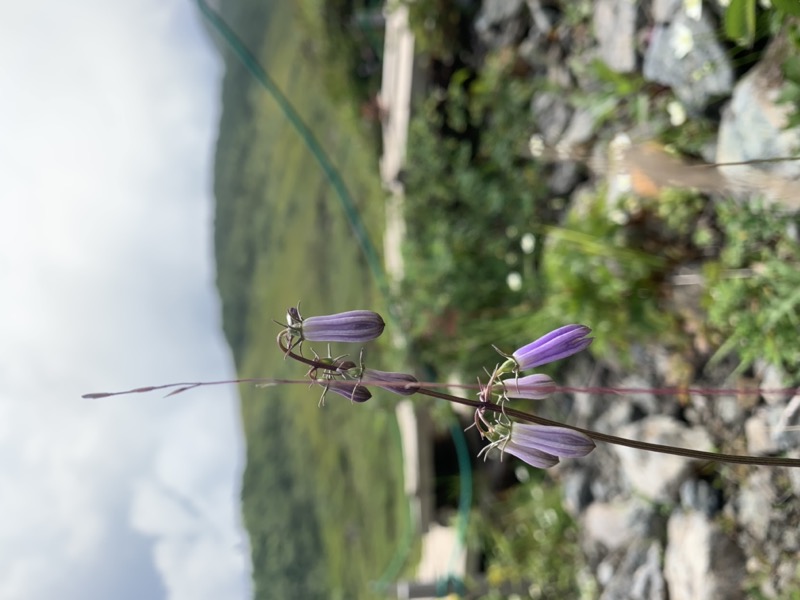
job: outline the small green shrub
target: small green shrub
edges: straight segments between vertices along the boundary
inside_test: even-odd
[[[505,499],[491,503],[491,508],[472,513],[472,537],[486,553],[487,564],[486,573],[487,581],[491,587],[498,588],[508,584],[533,583],[528,590],[530,597],[547,598],[575,598],[580,596],[577,576],[582,564],[582,557],[577,541],[577,528],[575,522],[562,508],[560,488],[547,482],[540,472],[529,471],[526,467],[519,467],[530,480],[509,491]],[[492,600],[506,597],[497,591],[484,597]]]
[[[726,242],[719,260],[706,266],[708,285],[707,306],[710,324],[717,328],[725,341],[714,357],[719,359],[735,351],[740,355],[742,370],[760,358],[783,367],[790,375],[800,374],[800,349],[797,342],[797,332],[800,325],[800,245],[797,238],[798,219],[757,203],[741,204],[725,203],[719,205],[718,214]]]

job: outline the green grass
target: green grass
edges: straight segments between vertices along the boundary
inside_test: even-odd
[[[392,400],[379,394],[367,405],[354,405],[332,393],[321,410],[317,405],[320,391],[295,386],[278,389],[242,388],[242,413],[247,445],[247,463],[242,494],[244,519],[251,538],[256,596],[260,598],[374,598],[370,584],[384,573],[408,524],[408,508],[402,488],[402,459]],[[224,324],[241,377],[269,376],[302,378],[304,368],[284,361],[274,341],[279,328],[272,319],[282,319],[287,308],[301,300],[303,314],[321,314],[356,308],[385,308],[336,196],[314,158],[275,102],[234,60],[229,58],[216,169],[216,245],[219,289],[223,300]],[[256,14],[241,7],[226,16],[302,116],[343,175],[372,236],[382,231],[383,195],[377,175],[377,159],[351,102],[347,106],[331,103],[318,73],[326,66],[316,62],[308,13],[300,20],[293,2],[273,2],[263,29],[255,25]]]

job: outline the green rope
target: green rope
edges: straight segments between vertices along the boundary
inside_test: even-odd
[[[221,16],[210,7],[206,0],[197,0],[198,7],[206,20],[221,36],[248,71],[276,101],[287,119],[301,137],[321,168],[334,189],[366,259],[371,272],[375,278],[379,288],[384,297],[389,298],[389,288],[375,247],[366,229],[353,199],[340,174],[323,149],[319,141],[289,100],[260,64],[257,59]]]

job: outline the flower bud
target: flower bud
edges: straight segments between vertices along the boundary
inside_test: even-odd
[[[551,377],[544,374],[535,374],[503,381],[506,398],[515,398],[537,400],[546,399],[555,389],[555,384]]]
[[[415,377],[409,374],[394,372],[388,372],[370,369],[365,369],[363,373],[363,378],[371,385],[379,387],[393,393],[405,396],[409,396],[415,394],[419,388],[418,381]]]
[[[385,324],[382,318],[378,313],[367,310],[355,310],[331,315],[309,317],[304,319],[295,327],[303,340],[317,342],[367,342],[379,337],[384,330]]]
[[[591,333],[591,329],[585,326],[572,324],[564,326],[551,332],[540,338],[522,347],[513,353],[511,359],[500,368],[507,370],[525,371],[572,355],[588,347],[592,342],[592,338],[585,337]]]
[[[558,463],[560,458],[576,458],[586,456],[596,447],[594,441],[583,433],[564,427],[546,426],[522,423],[514,423],[511,428],[510,436],[502,447],[504,453],[509,453],[537,468],[549,468]]]
[[[357,382],[342,381],[336,380],[332,380],[325,383],[326,392],[331,391],[347,398],[356,403],[362,403],[368,401],[372,396],[370,392],[366,387],[362,386]]]

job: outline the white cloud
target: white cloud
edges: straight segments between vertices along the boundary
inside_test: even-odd
[[[79,394],[187,379],[217,379],[234,375],[220,332],[219,309],[213,288],[211,166],[221,71],[192,3],[155,0],[69,3],[36,0],[9,4],[0,20],[0,76],[5,84],[0,100],[0,208],[0,332],[0,515],[0,595],[3,599],[168,597],[172,599],[235,598],[249,595],[248,551],[239,522],[238,491],[242,453],[234,389],[213,388],[164,399],[157,394],[83,401]]]

